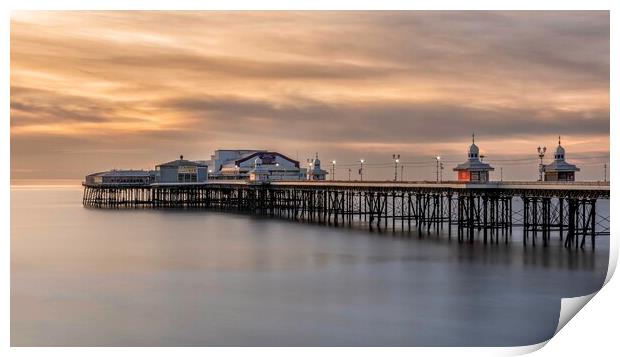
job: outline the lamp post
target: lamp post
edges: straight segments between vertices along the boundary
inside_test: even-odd
[[[443,182],[443,173],[444,167],[443,162],[440,162],[440,183]]]
[[[503,167],[500,167],[500,181],[503,181]]]
[[[604,164],[604,182],[607,182],[607,164]]]
[[[363,181],[363,164],[365,160],[364,159],[360,159],[360,170],[359,168],[360,181]]]
[[[401,182],[404,181],[404,165],[401,165]]]
[[[335,179],[335,170],[336,160],[332,160],[332,181],[336,180]]]
[[[540,145],[537,149],[539,158],[540,158],[539,171],[539,180],[537,181],[543,181],[543,173],[544,169],[543,160],[546,150],[546,147],[542,147],[541,149]]]
[[[348,181],[351,181],[351,168],[349,168],[348,171]]]
[[[400,158],[400,154],[393,154],[394,168],[394,181],[398,181],[397,180],[398,165]]]
[[[309,159],[307,159],[308,168],[308,172],[307,179],[310,180],[312,179],[312,175],[311,171],[312,167],[312,161]]]
[[[440,161],[441,157],[439,156],[437,156],[436,159],[436,182],[439,183],[440,181],[439,175],[440,167]]]

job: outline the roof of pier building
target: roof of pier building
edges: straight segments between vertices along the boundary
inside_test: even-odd
[[[555,152],[554,157],[554,161],[549,164],[544,166],[545,172],[571,172],[580,171],[580,169],[575,165],[569,163],[565,161],[565,149],[561,145],[561,137],[558,137],[558,145]]]
[[[252,165],[255,161],[251,159],[258,157],[261,161],[261,164],[270,165],[276,163],[276,157],[280,157],[286,161],[288,161],[294,165],[295,167],[299,168],[299,162],[288,157],[278,152],[266,151],[258,151],[247,154],[232,160],[227,161],[222,164],[222,168],[240,167],[243,163],[248,162]]]
[[[471,171],[492,171],[495,169],[487,163],[480,161],[479,149],[475,142],[475,137],[472,133],[472,143],[469,148],[468,153],[468,160],[465,162],[456,166],[453,170],[456,171],[464,171],[462,170]]]
[[[110,177],[108,176],[117,177],[131,177],[142,176],[146,177],[152,175],[154,171],[138,170],[126,170],[114,169],[112,170],[94,173],[87,175],[88,176],[101,176]]]
[[[180,155],[180,159],[175,160],[157,165],[157,167],[173,167],[186,166],[190,166],[207,167],[208,165],[204,163],[193,161],[183,159],[183,155]]]

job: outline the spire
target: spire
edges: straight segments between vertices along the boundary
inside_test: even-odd
[[[475,133],[472,133],[472,144],[475,144]]]
[[[561,136],[558,136],[558,145],[561,145]]]
[[[318,152],[315,153],[315,158],[318,159]]]

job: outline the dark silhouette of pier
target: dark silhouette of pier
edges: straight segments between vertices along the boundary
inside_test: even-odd
[[[486,244],[507,242],[515,225],[523,228],[523,244],[535,244],[549,245],[552,235],[561,239],[566,248],[584,248],[588,237],[593,249],[598,235],[609,235],[609,218],[597,214],[596,201],[610,198],[609,182],[515,182],[505,181],[476,184],[457,182],[431,182],[281,181],[260,184],[242,181],[212,181],[207,183],[185,183],[140,185],[84,184],[83,204],[88,207],[109,208],[138,207],[158,208],[171,207],[192,207],[251,213],[300,221],[324,223],[336,226],[367,225],[368,229],[415,231],[421,234],[446,230],[450,237],[455,234],[459,242],[473,242],[476,236]],[[519,200],[520,208],[518,212],[512,210],[514,200]]]

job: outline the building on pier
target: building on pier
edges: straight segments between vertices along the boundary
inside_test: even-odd
[[[260,166],[259,173],[268,175],[267,181],[292,181],[303,180],[306,176],[306,170],[300,167],[299,162],[277,152],[265,151],[257,151],[244,154],[244,155],[222,162],[217,170],[210,173],[210,177],[214,179],[227,180],[254,180],[260,176],[262,180],[265,177],[258,175],[251,176],[253,171],[256,175],[256,168]]]
[[[550,164],[543,166],[544,173],[544,177],[545,181],[575,181],[575,172],[580,171],[578,167],[565,161],[565,149],[561,145],[561,139],[562,138],[558,137],[558,145],[556,149],[554,157],[554,161]]]
[[[468,152],[468,160],[465,162],[456,166],[453,170],[458,172],[458,182],[464,182],[481,183],[489,181],[489,172],[495,170],[489,164],[481,161],[478,147],[475,143],[475,137],[472,133],[472,142]]]
[[[307,179],[313,181],[318,181],[326,179],[327,171],[322,169],[321,168],[321,162],[318,156],[318,153],[315,153],[315,158],[311,160],[307,160],[308,162],[308,166]]]
[[[185,160],[181,154],[180,159],[157,165],[155,170],[156,174],[156,182],[161,183],[193,183],[206,182],[208,179],[208,165],[204,163],[193,161]]]
[[[266,152],[266,150],[250,149],[222,149],[214,151],[214,153],[206,163],[208,164],[209,168],[209,172],[211,177],[217,179],[222,169],[225,164],[229,163],[251,154],[258,152]]]
[[[156,172],[151,170],[150,171],[140,170],[114,170],[99,172],[87,175],[85,179],[86,184],[93,185],[125,185],[129,186],[144,185],[148,185],[156,181]]]
[[[254,167],[249,172],[249,181],[256,182],[285,181],[297,181],[303,179],[306,174],[306,170],[295,166],[283,165],[274,160],[269,160],[269,156],[267,156],[267,160],[264,159],[266,155],[257,155],[254,160]]]

